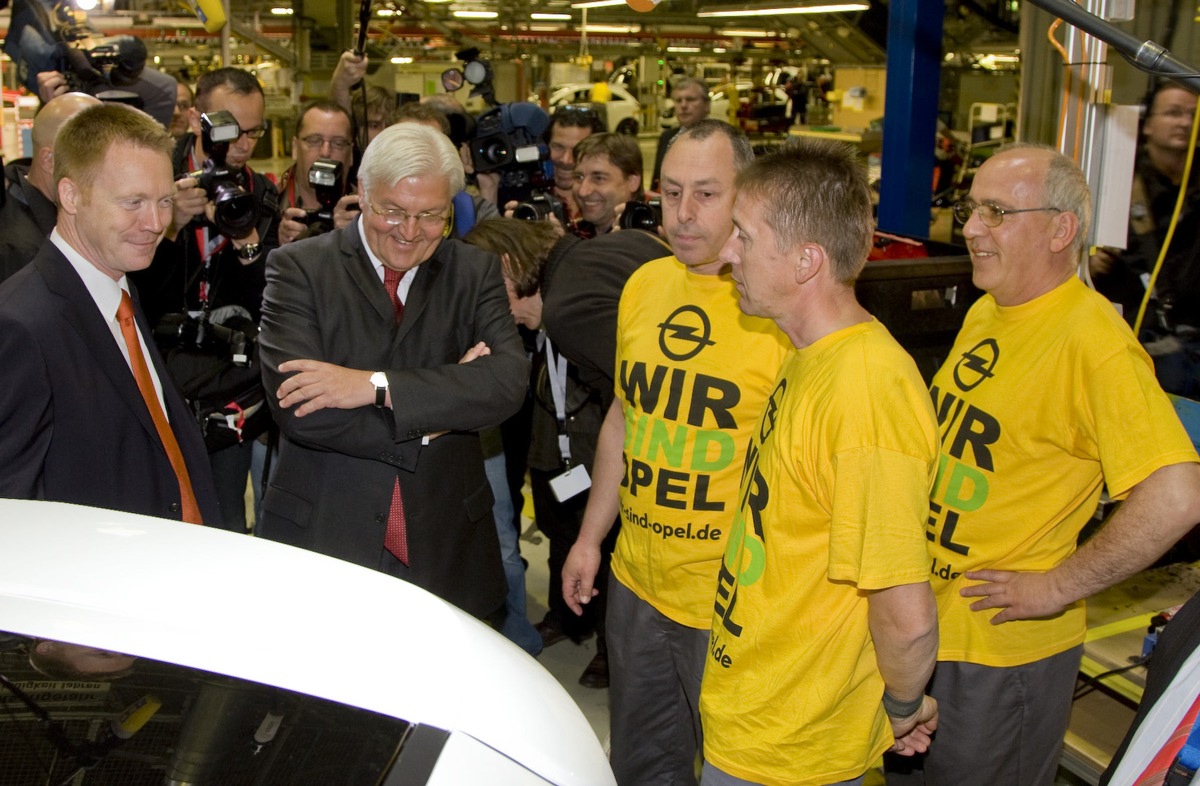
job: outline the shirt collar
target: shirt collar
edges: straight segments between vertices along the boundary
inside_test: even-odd
[[[82,280],[89,293],[106,321],[114,321],[120,304],[122,292],[129,292],[127,277],[123,274],[118,280],[114,280],[88,261],[59,234],[57,227],[51,232],[50,240],[62,253]]]

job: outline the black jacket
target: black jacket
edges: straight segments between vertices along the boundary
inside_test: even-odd
[[[215,309],[229,304],[244,307],[257,323],[261,314],[262,295],[265,284],[265,258],[268,252],[278,246],[278,193],[274,184],[262,174],[254,173],[247,167],[249,189],[258,203],[259,220],[258,224],[262,253],[255,262],[243,266],[231,242],[226,241],[223,247],[211,257],[209,264],[205,265],[200,246],[200,230],[207,227],[212,238],[218,231],[203,215],[194,219],[173,238],[166,238],[160,243],[150,268],[129,275],[139,291],[147,318],[151,325],[156,325],[164,314],[201,310],[201,285],[207,283],[209,306]],[[188,171],[188,155],[196,138],[189,133],[181,138],[174,153],[173,166],[177,174]]]
[[[4,281],[31,261],[56,224],[57,214],[56,206],[25,178],[32,164],[30,158],[15,160],[6,166],[4,172],[9,183],[0,211],[0,282]]]

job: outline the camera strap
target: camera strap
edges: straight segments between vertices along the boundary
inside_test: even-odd
[[[558,445],[564,466],[570,467],[571,463],[571,457],[568,432],[566,426],[566,395],[567,359],[559,353],[556,358],[550,339],[546,337],[544,347],[547,362],[546,369],[550,388],[555,408],[558,436]]]

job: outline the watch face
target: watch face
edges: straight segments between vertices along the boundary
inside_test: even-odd
[[[378,388],[388,388],[388,382],[386,376],[383,372],[375,372],[371,375],[370,380],[371,384]]]

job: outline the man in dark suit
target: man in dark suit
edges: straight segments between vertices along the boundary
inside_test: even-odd
[[[83,110],[62,126],[56,141],[54,167],[58,213],[57,226],[32,262],[0,286],[0,368],[4,369],[4,385],[0,386],[0,496],[71,502],[199,523],[218,521],[216,497],[200,432],[189,410],[171,384],[140,309],[128,289],[126,273],[147,267],[171,217],[173,186],[170,136],[151,117],[129,107],[105,104]]]
[[[260,344],[266,387],[282,435],[277,469],[266,493],[260,535],[334,556],[409,580],[483,619],[501,614],[506,587],[477,430],[498,424],[520,407],[529,370],[508,306],[497,257],[449,238],[452,196],[462,189],[464,174],[457,152],[444,134],[421,124],[407,123],[387,128],[368,147],[358,175],[362,217],[344,229],[282,247],[269,255]]]

